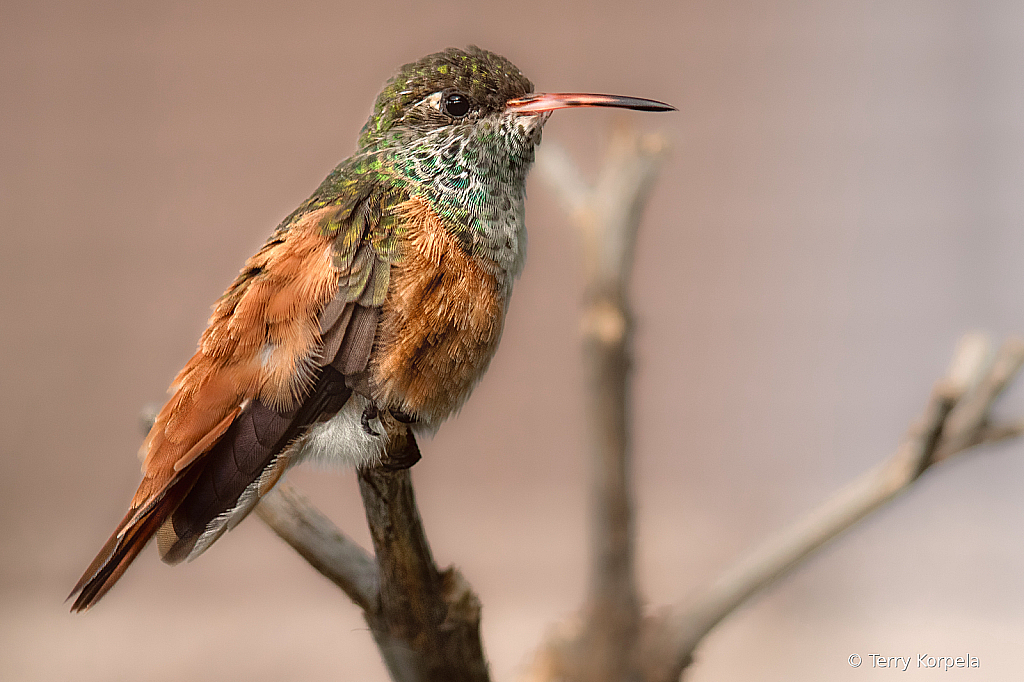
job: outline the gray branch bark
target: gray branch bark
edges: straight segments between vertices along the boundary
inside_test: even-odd
[[[375,610],[380,598],[378,570],[374,558],[355,542],[346,536],[305,497],[286,482],[282,482],[263,498],[256,509],[257,515],[306,560],[313,567],[341,589],[358,606],[369,613]]]

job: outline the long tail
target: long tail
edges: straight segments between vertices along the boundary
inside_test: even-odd
[[[195,470],[187,472],[166,489],[165,493],[144,509],[130,509],[111,536],[86,570],[70,594],[68,600],[78,594],[71,608],[72,612],[86,611],[109,591],[161,526],[173,513],[191,489],[199,472]]]
[[[199,555],[224,532],[245,517],[258,501],[277,481],[289,462],[287,452],[307,427],[325,415],[334,415],[352,394],[343,376],[331,366],[320,372],[312,391],[297,409],[281,413],[254,400],[236,416],[216,442],[200,457],[194,458],[157,493],[138,506],[133,506],[80,579],[68,599],[77,595],[71,610],[77,612],[87,610],[111,588],[152,538],[157,537],[162,560],[173,564]]]

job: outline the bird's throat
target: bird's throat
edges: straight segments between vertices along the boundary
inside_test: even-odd
[[[433,210],[467,253],[479,261],[481,266],[496,277],[509,292],[524,263],[526,244],[525,213],[525,183],[546,116],[503,116],[438,131],[394,152],[394,162],[399,172],[410,181],[417,193]]]

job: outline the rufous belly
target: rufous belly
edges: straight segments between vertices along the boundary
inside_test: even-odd
[[[401,260],[392,268],[391,283],[383,311],[370,369],[378,403],[397,408],[428,423],[438,423],[463,403],[491,360],[502,333],[506,304],[496,278],[464,251],[425,200],[415,197],[397,207],[404,222]]]

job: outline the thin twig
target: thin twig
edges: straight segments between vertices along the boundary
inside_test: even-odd
[[[987,425],[980,430],[977,445],[986,444],[993,444],[1018,437],[1024,434],[1024,421],[1019,420],[1015,422],[1011,422]]]
[[[667,140],[662,135],[640,135],[623,122],[614,131],[597,179],[592,185],[585,180],[564,149],[556,144],[546,144],[538,155],[537,170],[553,189],[568,213],[584,247],[585,284],[588,289],[604,290],[623,297],[629,282],[640,219],[668,150]]]
[[[990,410],[994,402],[1003,392],[1019,371],[1024,360],[1024,341],[1014,337],[1005,341],[997,353],[989,368],[967,394],[950,417],[946,436],[936,451],[935,462],[944,460],[981,441],[985,434],[985,428],[989,421]]]

